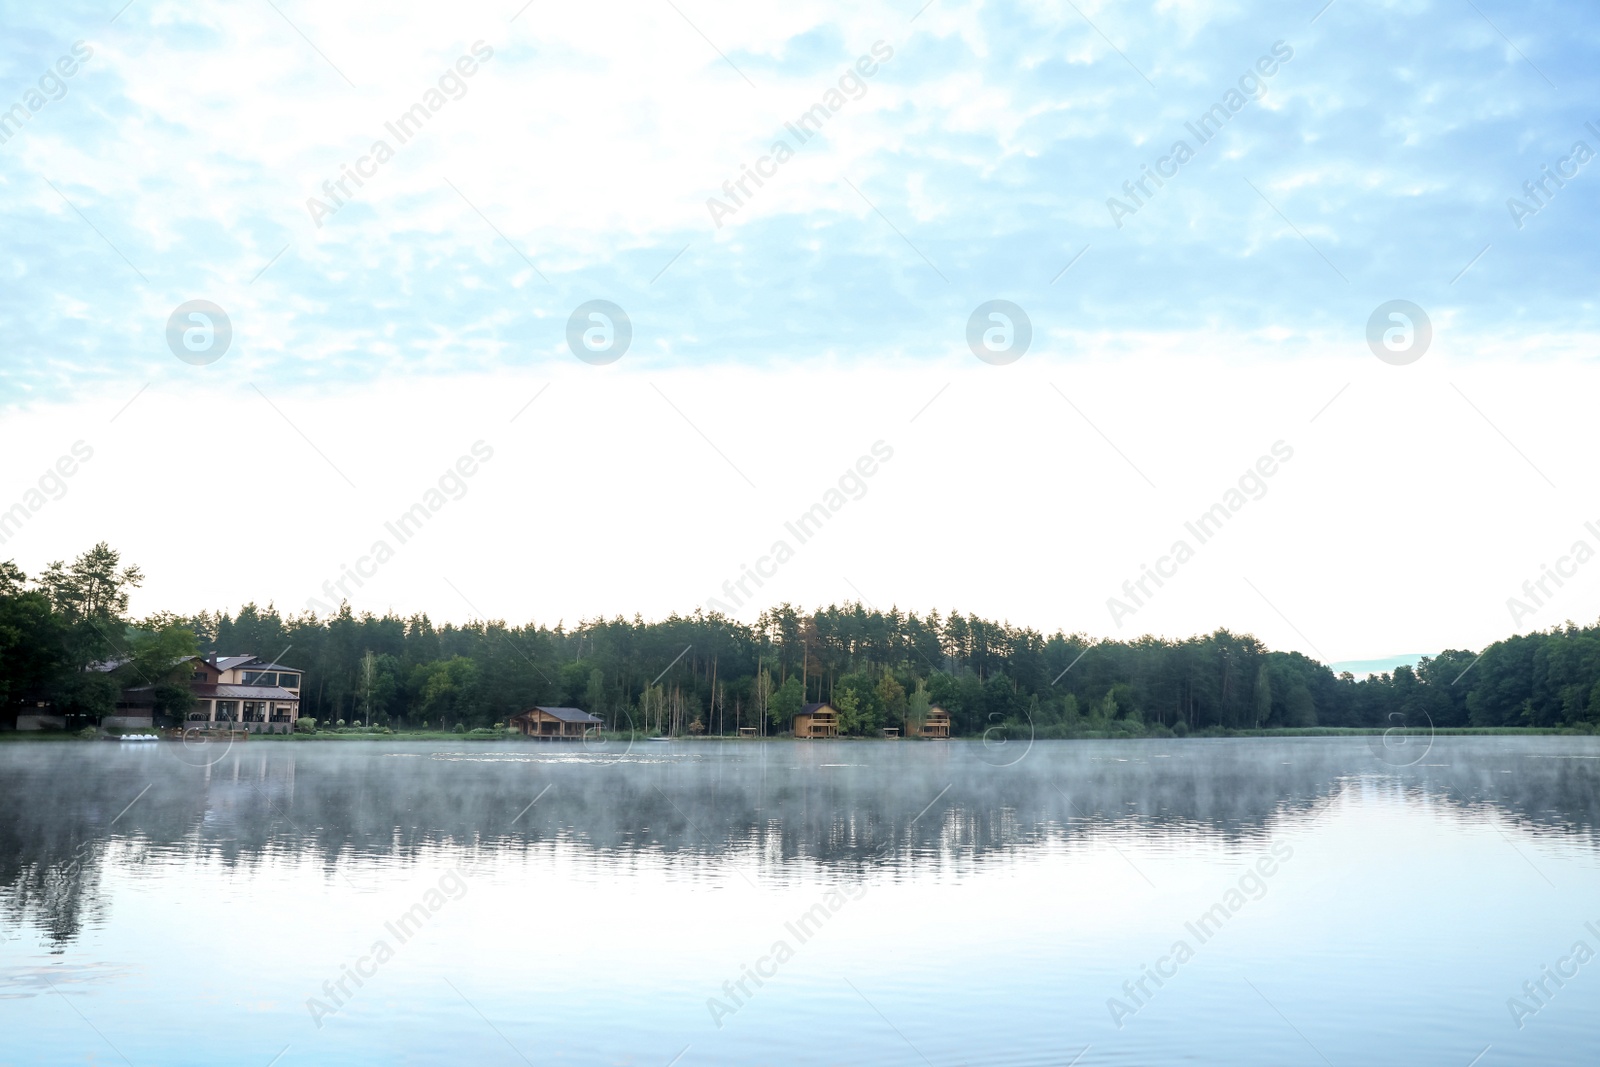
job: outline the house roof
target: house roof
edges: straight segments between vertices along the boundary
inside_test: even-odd
[[[300,669],[274,662],[265,661],[254,655],[239,655],[237,656],[218,656],[215,665],[216,669],[224,671],[244,667],[260,670],[284,670],[300,672]]]
[[[258,686],[203,684],[191,684],[189,688],[193,696],[200,699],[274,700],[281,702],[299,702],[299,696],[291,691],[273,686]],[[140,694],[153,692],[155,687],[147,685],[125,689],[124,694]]]
[[[825,709],[836,713],[837,710],[829,702],[804,703],[798,714],[815,714],[817,711]]]
[[[219,656],[214,664],[204,656],[183,657],[174,661],[173,666],[186,662],[192,662],[205,667],[222,671],[243,667],[261,670],[292,671],[296,673],[304,673],[301,669],[281,664],[261,661],[254,655],[241,655],[237,656]],[[131,662],[131,657],[122,657],[91,664],[89,669],[101,672],[111,672]]]
[[[299,696],[293,692],[276,686],[254,686],[223,684],[193,684],[189,687],[195,697],[201,699],[219,698],[224,699],[299,701]]]
[[[529,716],[534,712],[541,712],[564,722],[583,723],[602,723],[600,719],[580,709],[567,707],[553,707],[537,706],[517,714],[513,719],[523,718]]]

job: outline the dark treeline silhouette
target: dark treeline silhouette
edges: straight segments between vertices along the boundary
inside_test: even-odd
[[[1600,722],[1600,626],[1567,626],[1499,641],[1484,651],[1450,650],[1387,674],[1356,680],[1299,653],[1270,651],[1254,638],[1225,631],[1184,639],[1094,640],[1083,634],[1051,634],[954,612],[917,614],[850,603],[805,611],[784,603],[763,613],[753,624],[703,612],[653,621],[597,618],[568,627],[495,621],[435,624],[427,615],[302,614],[285,617],[272,607],[127,619],[128,592],[143,576],[103,543],[68,564],[55,563],[31,583],[12,563],[0,563],[0,694],[8,708],[44,700],[69,714],[91,717],[111,711],[122,686],[157,685],[159,707],[181,715],[186,691],[167,667],[181,655],[212,652],[273,657],[305,671],[302,715],[396,726],[489,726],[535,704],[581,707],[601,717],[610,729],[676,734],[734,734],[740,726],[781,733],[803,702],[828,700],[839,710],[842,732],[870,736],[889,726],[917,726],[932,705],[951,712],[953,732],[974,736],[1001,724],[1027,723],[1040,736],[1089,734],[1133,736],[1215,730],[1327,727],[1565,727],[1592,733]],[[124,664],[110,672],[89,669],[108,660]]]

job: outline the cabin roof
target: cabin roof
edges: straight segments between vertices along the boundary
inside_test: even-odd
[[[810,715],[822,710],[833,712],[837,710],[828,702],[804,703],[798,714],[806,714]]]
[[[585,723],[602,723],[600,719],[580,709],[567,707],[554,707],[536,706],[512,716],[513,720],[529,717],[535,712],[540,712],[564,722]]]

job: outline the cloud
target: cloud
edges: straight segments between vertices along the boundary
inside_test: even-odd
[[[637,358],[672,365],[897,353],[930,360],[959,349],[965,313],[998,296],[1032,307],[1041,332],[1241,329],[1356,338],[1373,305],[1403,295],[1474,334],[1593,331],[1593,245],[1574,236],[1600,192],[1600,170],[1586,170],[1519,231],[1504,202],[1577,140],[1587,138],[1590,29],[1580,5],[1491,13],[1515,49],[1469,8],[1417,3],[1382,8],[1346,0],[1321,13],[1256,3],[1226,7],[1035,4],[898,10],[809,3],[772,15],[731,3],[516,10],[516,4],[403,5],[380,24],[304,3],[231,9],[139,2],[110,24],[83,8],[30,10],[0,48],[9,86],[22,87],[80,36],[97,50],[70,90],[0,149],[1,319],[9,341],[0,371],[4,402],[63,396],[104,374],[136,379],[165,364],[164,320],[181,301],[210,298],[229,310],[238,334],[233,369],[289,381],[362,382],[374,375],[505,368],[560,351],[566,314],[597,296],[628,307],[638,329]],[[704,204],[879,39],[896,55],[730,226],[715,228]],[[1105,205],[1281,39],[1296,55],[1161,196],[1117,230]],[[317,228],[305,206],[480,39],[495,56],[338,214]],[[1053,284],[1063,266],[1088,245],[1086,259]]]

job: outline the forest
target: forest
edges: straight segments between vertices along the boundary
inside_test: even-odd
[[[1020,627],[954,611],[917,613],[850,603],[807,610],[781,603],[749,623],[702,611],[654,621],[594,618],[569,626],[487,620],[437,624],[425,614],[373,616],[342,605],[336,613],[283,615],[272,606],[130,618],[129,595],[144,576],[104,542],[29,579],[12,561],[0,564],[0,707],[49,704],[59,712],[92,721],[112,712],[123,687],[154,685],[158,708],[180,722],[189,694],[172,666],[189,655],[254,653],[304,670],[301,715],[400,728],[485,728],[535,704],[579,707],[604,719],[608,729],[673,735],[734,734],[741,726],[779,735],[803,702],[827,700],[839,710],[842,733],[876,737],[884,726],[916,725],[935,704],[951,712],[952,733],[972,736],[1001,725],[1025,725],[1038,736],[1170,736],[1196,732],[1315,727],[1563,727],[1591,734],[1600,723],[1600,626],[1571,624],[1498,641],[1481,651],[1449,650],[1386,674],[1357,679],[1296,652],[1271,651],[1252,636],[1224,631],[1177,640],[1147,636],[1122,642]]]

